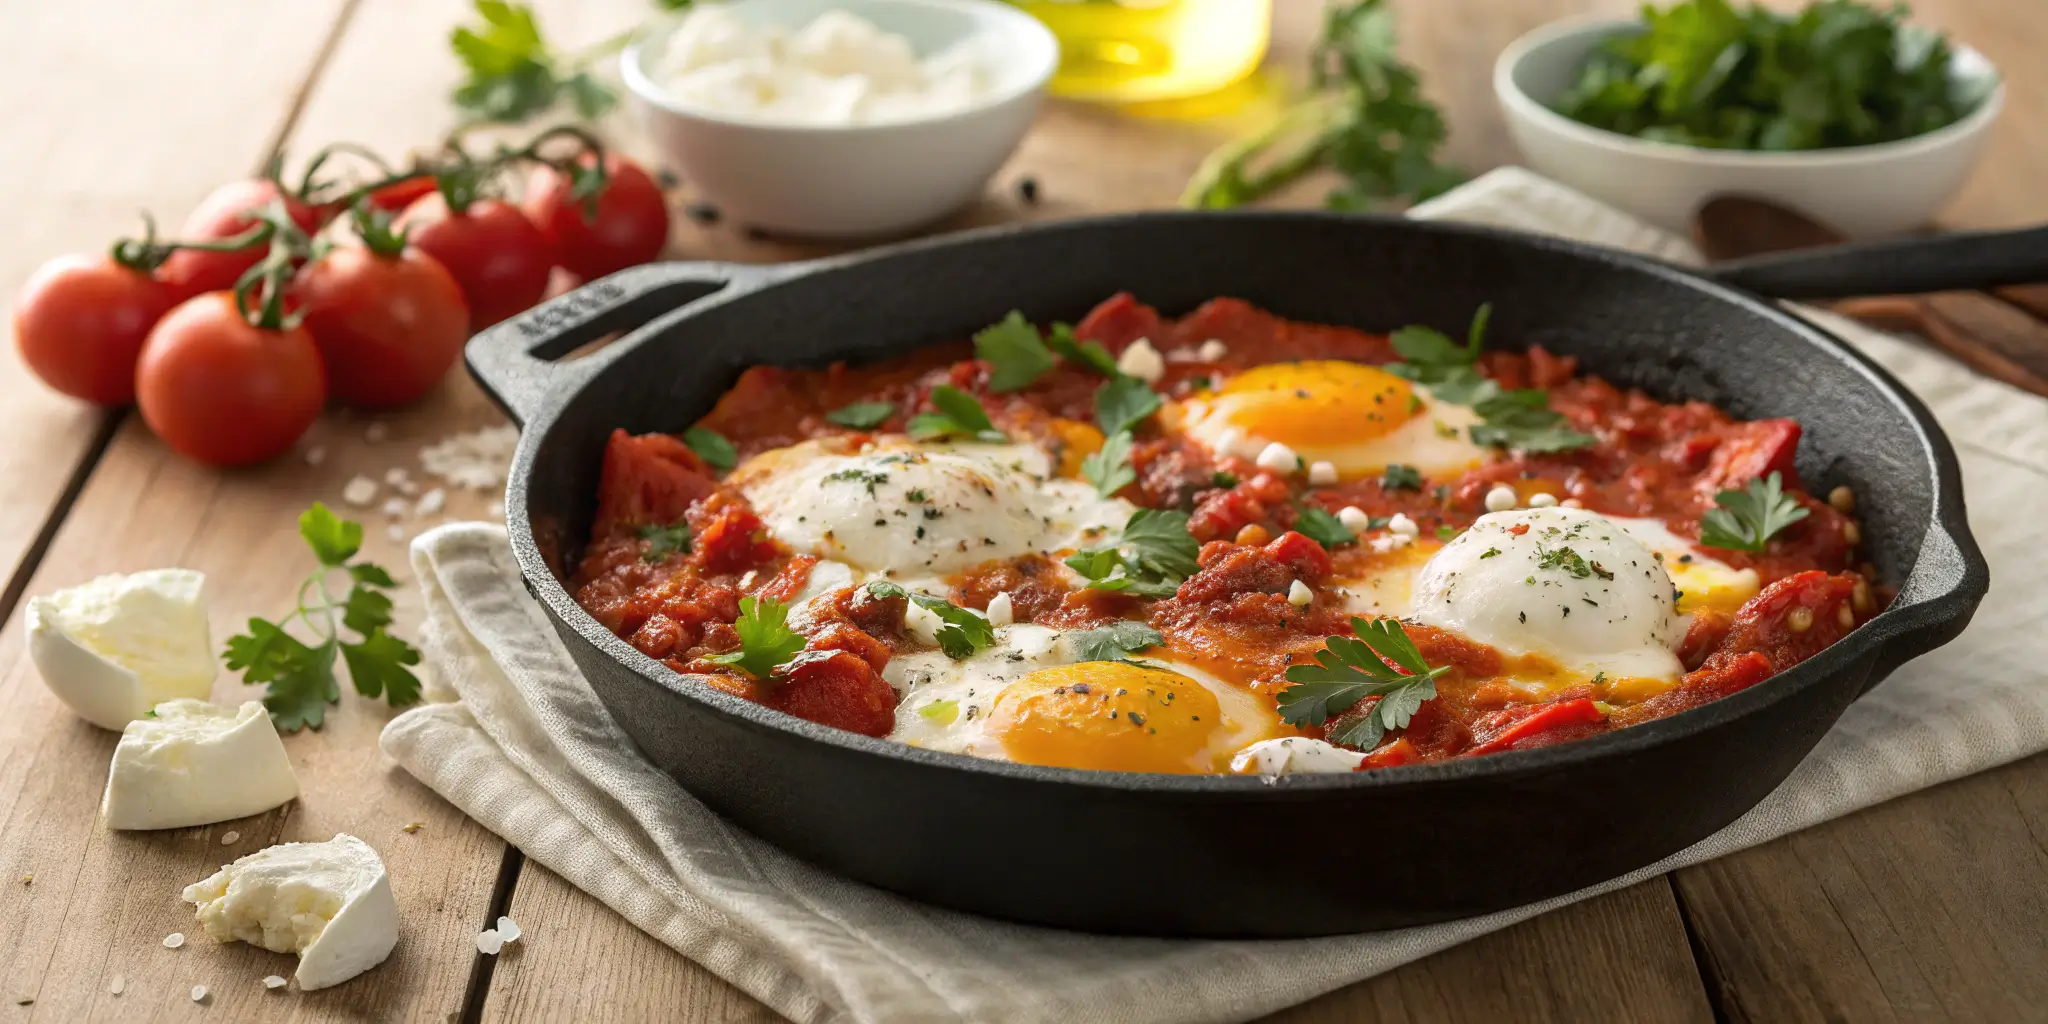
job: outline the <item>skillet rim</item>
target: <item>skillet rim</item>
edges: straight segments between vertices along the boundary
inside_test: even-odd
[[[1424,790],[1482,780],[1500,782],[1543,775],[1588,761],[1619,759],[1645,749],[1682,741],[1768,709],[1870,657],[1879,679],[1923,650],[1883,666],[1887,647],[1971,616],[1988,587],[1989,570],[1965,519],[1960,468],[1952,444],[1923,402],[1885,369],[1831,332],[1768,301],[1677,265],[1570,239],[1479,225],[1313,210],[1147,211],[974,229],[816,260],[776,265],[722,264],[732,282],[720,290],[657,315],[581,362],[582,372],[547,382],[533,409],[521,411],[521,434],[507,486],[507,533],[527,587],[557,622],[635,675],[674,696],[696,702],[751,730],[787,733],[861,757],[878,757],[926,768],[958,770],[1021,784],[1045,784],[1191,800],[1300,800],[1323,793],[1397,786]],[[1746,690],[1673,715],[1586,739],[1546,747],[1362,772],[1263,776],[1153,774],[1029,765],[930,750],[819,725],[733,695],[655,661],[606,629],[580,606],[542,558],[526,500],[536,455],[564,409],[627,352],[691,317],[730,302],[758,299],[776,288],[802,284],[844,268],[938,250],[967,249],[1024,234],[1089,233],[1167,220],[1371,225],[1467,237],[1491,244],[1533,248],[1690,288],[1782,327],[1816,351],[1862,375],[1906,422],[1917,439],[1921,470],[1932,474],[1933,513],[1896,598],[1884,611],[1817,655]],[[470,351],[521,325],[524,316],[472,340]],[[1933,542],[1945,539],[1952,550],[1944,558]],[[1959,561],[1953,580],[1937,578]],[[1867,680],[1852,702],[1877,684]]]

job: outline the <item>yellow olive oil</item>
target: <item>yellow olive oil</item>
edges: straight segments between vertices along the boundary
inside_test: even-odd
[[[1061,65],[1050,86],[1055,95],[1096,101],[1125,102],[1177,99],[1213,92],[1242,80],[1258,66],[1269,44],[1273,0],[1011,0],[1017,6],[1041,19],[1061,41]]]

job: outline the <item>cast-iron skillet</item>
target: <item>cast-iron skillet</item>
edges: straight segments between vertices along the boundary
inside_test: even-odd
[[[968,233],[825,262],[771,267],[682,263],[638,267],[588,285],[473,339],[466,358],[481,383],[524,427],[506,498],[510,537],[527,582],[601,699],[649,758],[729,820],[815,864],[921,901],[1009,919],[1100,932],[1190,936],[1304,936],[1398,927],[1487,912],[1575,890],[1656,861],[1727,825],[1777,785],[1856,697],[1901,665],[1959,634],[1987,587],[1987,569],[1968,532],[1955,455],[1925,408],[1886,373],[1832,336],[1749,295],[1667,266],[1581,244],[1461,226],[1319,213],[1141,214]],[[1382,331],[1414,322],[1460,331],[1478,304],[1493,302],[1492,342],[1575,354],[1587,370],[1666,399],[1705,399],[1740,417],[1794,416],[1806,427],[1797,469],[1815,493],[1846,483],[1859,495],[1866,553],[1900,595],[1882,614],[1812,660],[1753,688],[1696,710],[1574,744],[1381,771],[1278,779],[1105,773],[1010,764],[921,750],[799,721],[670,671],[602,628],[561,585],[588,535],[605,441],[612,430],[678,432],[700,417],[746,365],[823,366],[835,360],[865,361],[967,334],[1017,308],[1034,321],[1073,320],[1119,289],[1176,315],[1215,295],[1236,296],[1288,317]],[[625,336],[578,359],[554,361],[615,331]],[[1888,291],[1912,284],[1877,261]],[[1870,280],[1868,259],[1840,291]]]

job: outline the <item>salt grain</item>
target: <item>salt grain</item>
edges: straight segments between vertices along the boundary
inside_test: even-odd
[[[181,932],[173,932],[165,937],[162,941],[162,945],[167,948],[175,949],[184,945],[186,940],[185,935]]]
[[[368,477],[357,475],[349,480],[342,490],[342,498],[347,504],[358,507],[366,507],[375,499],[379,485]]]
[[[446,491],[440,488],[433,488],[420,497],[414,508],[415,514],[422,517],[438,514],[446,505]]]
[[[324,446],[313,446],[305,451],[304,456],[305,463],[310,466],[320,466],[325,460],[328,452]]]
[[[395,542],[403,542],[406,538],[406,531],[403,525],[399,523],[393,522],[387,526],[386,534],[389,539]]]
[[[110,993],[117,996],[123,993],[125,986],[125,979],[123,975],[118,975],[113,976],[110,982],[109,989]]]
[[[505,941],[498,931],[491,929],[487,929],[478,934],[475,941],[476,947],[480,953],[487,955],[496,955],[503,947]]]
[[[405,469],[399,468],[392,468],[385,473],[384,482],[388,485],[395,488],[401,486],[411,478]]]
[[[518,429],[507,424],[448,436],[418,450],[419,460],[426,472],[452,486],[482,491],[502,487],[518,440]]]
[[[510,943],[519,940],[523,933],[519,926],[509,917],[502,916],[498,919],[496,930],[506,943]]]
[[[239,832],[231,830],[223,834],[220,839],[220,844],[224,846],[231,845],[237,841],[241,837]]]
[[[202,1002],[208,997],[208,988],[204,985],[194,985],[190,992],[191,1000],[195,1002]]]
[[[388,517],[395,519],[404,516],[410,511],[411,505],[404,498],[395,496],[386,500],[381,507],[381,511]]]
[[[262,983],[266,989],[276,990],[284,987],[287,983],[287,979],[278,975],[271,975],[263,978]]]

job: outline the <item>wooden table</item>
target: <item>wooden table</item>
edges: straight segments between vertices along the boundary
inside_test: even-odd
[[[422,405],[377,419],[334,413],[316,429],[328,456],[223,475],[171,455],[132,415],[85,409],[42,390],[8,353],[0,361],[0,615],[0,1019],[473,1019],[510,1020],[769,1019],[773,1014],[512,850],[386,761],[375,744],[390,711],[347,695],[323,731],[288,738],[306,795],[267,816],[207,828],[124,834],[101,829],[95,811],[115,736],[76,720],[44,688],[24,653],[20,599],[112,571],[182,564],[209,574],[216,632],[286,607],[302,555],[291,518],[313,499],[334,501],[348,478],[414,464],[419,444],[498,417],[459,374]],[[2037,757],[1535,919],[1281,1014],[1284,1020],[2023,1019],[2048,1007],[2048,758]],[[174,224],[213,184],[257,170],[273,153],[346,137],[393,152],[434,142],[452,121],[443,97],[455,74],[443,42],[463,0],[188,0],[175,4],[9,2],[0,62],[0,109],[9,113],[0,177],[0,294],[10,295],[40,261],[64,250],[101,250],[147,207]],[[163,948],[166,933],[197,930],[177,891],[226,860],[281,840],[324,839],[345,829],[382,850],[404,909],[403,938],[391,961],[357,981],[312,995],[264,992],[257,979],[290,968],[286,958],[244,946]],[[1168,205],[1220,127],[1057,103],[964,223]],[[1922,0],[1919,17],[1974,43],[2010,73],[2010,105],[1981,168],[1947,218],[1959,227],[2047,220],[2048,8],[2036,0]],[[1629,0],[1405,0],[1403,44],[1450,115],[1453,157],[1476,169],[1513,158],[1487,85],[1491,60],[1505,42],[1536,23],[1585,10],[1625,11]],[[545,27],[567,45],[599,39],[645,14],[639,0],[543,0]],[[757,260],[808,253],[678,219],[674,254]],[[1295,64],[1314,29],[1312,0],[1282,0],[1275,61]],[[508,911],[528,936],[498,959],[478,956],[473,935]],[[373,514],[368,552],[389,565],[404,559]],[[1008,186],[1027,174],[1040,181],[1046,201],[1026,210]],[[460,493],[449,515],[484,516],[486,496]],[[215,698],[239,701],[251,692],[223,673]],[[188,1000],[194,983],[214,991],[204,1006]]]

